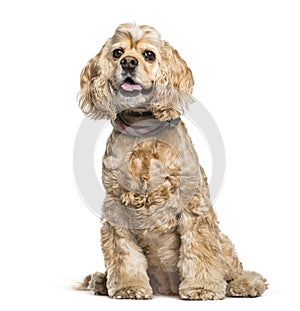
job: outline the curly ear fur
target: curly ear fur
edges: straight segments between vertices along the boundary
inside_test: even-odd
[[[157,94],[152,102],[152,107],[154,115],[158,118],[164,121],[177,118],[183,113],[183,109],[193,102],[192,96],[191,95],[194,83],[193,75],[186,63],[180,56],[177,50],[175,50],[167,41],[162,41],[161,52],[161,60],[159,73],[155,82],[156,86],[156,94]]]
[[[110,44],[111,39],[109,39],[102,48],[100,52],[93,58],[87,63],[86,67],[82,70],[80,78],[80,87],[81,89],[79,93],[79,105],[83,112],[88,115],[95,119],[114,119],[116,115],[116,110],[115,112],[114,107],[111,103],[111,98],[108,79],[109,75],[108,60],[108,51]]]

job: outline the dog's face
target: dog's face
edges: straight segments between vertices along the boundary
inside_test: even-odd
[[[155,29],[149,26],[137,26],[133,24],[122,24],[117,28],[114,36],[107,41],[99,53],[87,63],[81,74],[80,106],[85,113],[95,118],[105,118],[114,119],[118,113],[125,109],[138,110],[147,110],[152,112],[157,119],[167,120],[176,118],[182,114],[184,106],[192,101],[191,96],[193,81],[192,73],[176,51],[165,41],[161,40],[160,35]]]
[[[123,100],[139,104],[147,103],[153,96],[153,86],[159,71],[159,63],[161,63],[160,51],[161,45],[160,35],[152,28],[144,26],[140,27],[133,27],[128,29],[128,25],[118,27],[115,35],[111,41],[108,66],[110,74],[108,79],[112,90],[119,96],[121,101]]]

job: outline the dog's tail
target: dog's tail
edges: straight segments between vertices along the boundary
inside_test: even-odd
[[[84,281],[79,282],[75,282],[75,285],[72,286],[73,289],[78,290],[88,290],[89,288],[89,284],[91,280],[92,275],[90,275],[86,276],[83,280]]]
[[[96,271],[96,273],[86,276],[82,282],[78,282],[73,288],[77,290],[88,290],[92,291],[96,295],[108,295],[106,283],[107,281],[107,277],[105,272],[104,274]]]

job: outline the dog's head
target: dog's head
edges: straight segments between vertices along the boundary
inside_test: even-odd
[[[81,90],[79,94],[80,100],[80,106],[84,113],[95,118],[102,118],[115,119],[116,114],[125,109],[141,111],[151,111],[156,118],[164,121],[176,118],[182,114],[184,107],[192,101],[191,95],[194,82],[191,71],[175,49],[167,42],[161,39],[160,34],[153,28],[149,26],[138,26],[134,24],[122,24],[117,28],[113,37],[107,40],[99,53],[87,63],[86,67],[82,70],[80,82]]]

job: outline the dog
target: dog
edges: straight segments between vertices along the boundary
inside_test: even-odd
[[[80,81],[79,106],[85,114],[95,119],[110,119],[113,126],[113,130],[107,142],[103,163],[102,177],[107,196],[104,201],[102,211],[101,243],[107,272],[88,275],[78,287],[80,289],[89,289],[98,295],[107,295],[113,298],[138,299],[151,299],[153,294],[178,295],[181,299],[192,300],[215,300],[222,299],[226,296],[245,297],[258,297],[268,288],[267,280],[256,272],[244,271],[231,240],[220,231],[217,218],[210,201],[207,178],[201,166],[186,128],[180,117],[194,100],[191,95],[194,83],[192,72],[176,50],[167,42],[163,40],[157,30],[149,26],[138,26],[134,24],[121,24],[106,42],[99,53],[89,61],[81,73]]]

